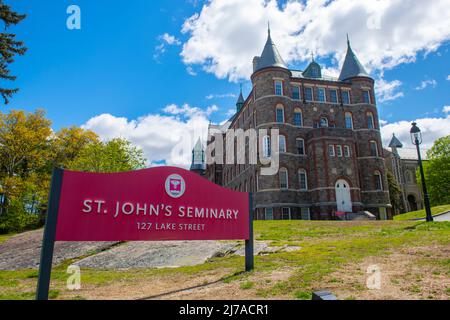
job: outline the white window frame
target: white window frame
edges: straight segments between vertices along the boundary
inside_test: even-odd
[[[297,101],[301,100],[301,90],[300,85],[292,85],[292,88],[297,88],[298,90],[298,98],[294,98],[294,90],[292,90],[292,99]]]
[[[317,101],[320,102],[326,103],[327,102],[326,93],[326,89],[322,87],[317,87]],[[323,98],[325,99],[321,100],[319,98],[319,93],[322,89],[323,93]]]
[[[296,108],[295,110],[294,108],[294,125],[300,127],[304,126],[303,125],[303,113],[301,109],[300,108]],[[295,118],[296,114],[300,114],[300,125],[296,124],[295,122]]]
[[[341,145],[337,145],[336,148],[336,153],[337,157],[341,158],[343,156],[343,152],[342,147]]]
[[[292,220],[291,217],[291,208],[289,207],[282,207],[281,210],[281,220]],[[288,211],[289,219],[284,219],[284,209],[287,209]]]
[[[329,145],[328,150],[329,157],[335,157],[336,153],[335,150],[335,146],[333,145]],[[332,151],[331,153],[329,152]]]
[[[305,86],[304,88],[305,92],[305,101],[310,102],[314,102],[314,88],[309,86]],[[311,91],[311,100],[309,100],[307,99],[307,95],[306,93],[309,88]]]
[[[344,96],[344,93],[348,94],[348,103],[346,103],[344,102],[344,98],[342,98],[342,103],[345,105],[350,105],[351,103],[351,99],[350,90],[342,90],[342,96]]]
[[[299,186],[299,190],[303,191],[307,191],[308,189],[308,179],[307,174],[305,169],[299,169],[298,172]],[[300,179],[301,174],[304,174],[305,180],[305,188],[302,188],[301,183],[301,177]]]
[[[276,123],[285,123],[285,118],[284,107],[282,105],[278,105],[276,106],[276,110],[275,119]],[[282,122],[278,121],[278,110],[281,110],[282,112]]]
[[[286,137],[283,135],[279,135],[279,151],[280,153],[283,152],[285,153],[287,149],[286,142]],[[282,148],[283,145],[283,150]]]
[[[268,208],[266,206],[264,214],[265,216],[264,215],[265,220],[273,220],[273,208]],[[268,209],[272,212],[270,212],[270,217],[272,218],[268,219],[269,214],[268,213]]]
[[[371,97],[370,90],[363,90],[363,100],[364,98],[364,94],[367,93],[368,101],[366,102],[367,101],[363,101],[364,103],[371,104]]]
[[[271,140],[269,135],[267,135],[263,137],[263,147],[262,145],[263,153],[263,157],[266,158],[270,158],[271,156]]]
[[[301,207],[300,210],[300,215],[302,220],[311,220],[311,216],[310,209],[309,207]],[[303,210],[306,209],[307,211],[307,219],[303,219],[304,217],[304,215]]]
[[[377,185],[374,186],[376,187],[375,190],[378,191],[383,191],[384,189],[382,177],[381,172],[377,170],[377,171],[374,172],[374,176],[377,177],[377,182],[378,180],[379,186],[380,187],[379,189]]]
[[[338,91],[337,89],[329,89],[330,93],[330,103],[339,104],[339,100]],[[332,91],[335,92],[336,99],[335,103],[334,101],[332,101],[331,97],[331,93]]]
[[[329,126],[329,122],[327,117],[321,117],[319,121],[319,128],[328,128]],[[322,120],[326,120],[326,126],[322,126]]]
[[[296,143],[297,154],[304,155],[306,155],[305,142],[303,138],[296,138]],[[298,143],[297,143],[298,141],[302,141],[303,147],[303,153],[298,153]]]
[[[278,96],[283,96],[283,81],[279,80],[275,80],[275,95]],[[281,91],[281,93],[279,94],[277,93],[278,85],[280,85]]]
[[[349,146],[348,145],[344,145],[344,157],[349,158],[351,157],[351,151]]]
[[[285,168],[280,168],[279,173],[279,179],[280,189],[285,190],[289,189],[289,185],[288,170]],[[282,173],[284,173],[286,178],[286,185],[284,188],[282,185],[282,181],[281,177]]]
[[[345,120],[345,128],[347,129],[352,129],[352,130],[354,129],[353,124],[353,117],[351,112],[345,112],[344,118]],[[347,121],[348,117],[346,116],[349,116],[351,126],[350,127],[350,128],[347,127]]]
[[[370,155],[376,157],[380,156],[379,155],[378,145],[376,141],[375,140],[371,140],[369,141],[370,149]],[[375,155],[372,154],[372,147],[373,143],[375,146]]]
[[[370,129],[375,129],[375,123],[374,116],[372,112],[367,112],[366,114],[367,128]],[[369,127],[369,118],[370,120],[371,125]]]

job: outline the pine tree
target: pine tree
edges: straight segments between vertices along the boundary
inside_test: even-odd
[[[16,34],[3,32],[0,35],[0,79],[14,81],[17,77],[10,74],[10,70],[8,69],[8,65],[14,62],[14,55],[23,55],[27,50],[22,41],[16,41]],[[14,12],[9,5],[4,4],[2,0],[0,0],[0,18],[3,22],[5,31],[12,25],[16,25],[23,20],[26,16]],[[4,88],[1,85],[0,89],[0,93],[2,96],[5,104],[8,104],[9,100],[19,89],[17,88]]]

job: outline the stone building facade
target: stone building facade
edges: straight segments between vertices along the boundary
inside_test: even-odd
[[[402,191],[402,196],[403,208],[399,208],[397,213],[401,213],[423,209],[423,197],[421,189],[416,178],[416,173],[419,166],[416,149],[404,148],[402,144],[394,134],[389,145],[390,150],[384,149],[384,155],[387,168],[393,175]],[[422,158],[426,162],[426,150],[421,150]]]
[[[278,129],[280,136],[277,146],[278,150],[271,150],[270,136],[259,139],[258,154],[279,151],[280,170],[274,175],[261,175],[261,169],[264,165],[258,160],[258,164],[207,164],[206,177],[211,181],[232,189],[254,193],[255,219],[336,219],[346,213],[369,211],[380,219],[388,219],[391,215],[385,161],[383,157],[379,123],[374,91],[374,81],[366,72],[354,53],[348,40],[348,50],[339,79],[323,76],[320,65],[313,60],[304,71],[290,70],[284,62],[271,38],[270,31],[262,55],[253,59],[252,90],[245,100],[241,94],[236,105],[236,114],[227,122],[220,126],[210,125],[210,131],[222,131],[224,142],[227,129]],[[215,140],[209,137],[209,145]],[[248,148],[245,155],[248,161]]]

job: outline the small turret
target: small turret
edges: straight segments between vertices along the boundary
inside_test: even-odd
[[[205,175],[206,169],[205,158],[205,154],[203,146],[199,138],[196,143],[192,151],[192,162],[190,167],[190,171],[196,172],[200,175]]]
[[[245,101],[243,97],[242,90],[242,83],[240,86],[240,94],[236,103],[236,109],[238,113],[240,110],[244,105]]]
[[[254,57],[253,62],[253,71],[255,72],[262,69],[270,67],[278,67],[282,68],[287,69],[286,65],[278,51],[278,50],[275,44],[272,40],[270,32],[270,25],[268,28],[268,37],[264,48],[262,53],[260,57]]]
[[[397,149],[398,148],[402,148],[403,146],[402,144],[395,135],[394,132],[391,140],[389,144],[389,148],[391,148],[391,149],[394,154],[398,154]]]

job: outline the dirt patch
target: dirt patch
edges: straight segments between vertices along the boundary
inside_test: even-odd
[[[410,248],[403,248],[393,254],[376,257],[370,257],[359,263],[349,264],[328,276],[322,286],[335,294],[340,299],[385,300],[400,300],[435,299],[445,300],[450,299],[447,291],[450,286],[450,279],[448,275],[448,268],[438,262],[450,257],[450,248],[434,245],[433,246]],[[374,271],[379,271],[380,277],[380,287],[376,285],[376,276]],[[371,288],[367,288],[368,281]]]

